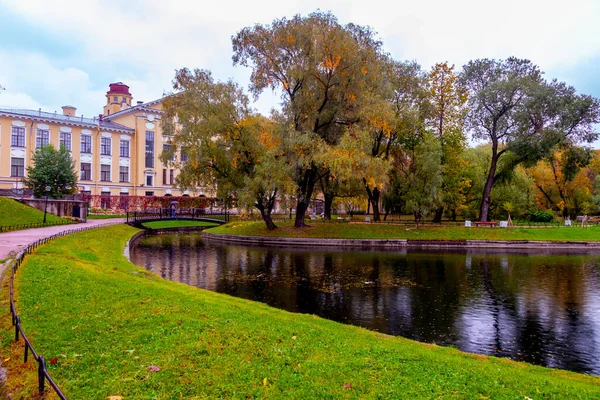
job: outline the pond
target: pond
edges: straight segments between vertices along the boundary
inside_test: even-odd
[[[141,238],[131,247],[131,261],[167,279],[214,291],[257,301],[292,312],[315,314],[325,318],[423,342],[455,347],[463,351],[504,357],[541,365],[600,375],[600,255],[539,252],[502,253],[480,250],[463,252],[406,250],[402,251],[351,251],[335,249],[308,249],[231,246],[203,241],[199,234],[168,234]]]

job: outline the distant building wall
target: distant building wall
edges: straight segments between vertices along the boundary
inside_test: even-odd
[[[87,202],[74,200],[62,200],[48,199],[47,204],[47,213],[63,217],[68,216],[75,216],[86,222],[87,217]],[[35,208],[43,212],[46,205],[46,199],[16,199],[24,204]],[[78,210],[80,211],[75,213],[73,212]]]

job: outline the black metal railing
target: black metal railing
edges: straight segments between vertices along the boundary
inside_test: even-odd
[[[159,208],[157,209],[150,209],[142,211],[127,212],[126,217],[128,223],[155,220],[211,220],[225,223],[229,222],[230,214],[226,211],[208,210],[201,208],[179,208],[174,210],[171,208]]]
[[[39,222],[24,224],[12,225],[8,225],[0,226],[0,232],[7,232],[26,229],[44,227],[63,225],[70,224],[74,224],[75,222],[65,219],[64,221],[60,220],[54,222],[50,222],[42,223],[44,222]]]
[[[14,280],[16,273],[23,262],[25,256],[32,253],[35,248],[59,237],[74,233],[109,225],[111,224],[96,225],[98,226],[74,229],[62,232],[39,240],[25,247],[15,258],[12,263],[9,290],[10,308],[12,324],[15,328],[15,341],[19,341],[21,337],[24,342],[24,363],[27,363],[29,358],[29,352],[31,356],[38,364],[38,389],[40,394],[44,394],[46,382],[51,386],[60,399],[66,400],[65,396],[51,377],[46,367],[46,362],[43,356],[36,352],[27,336],[23,330],[21,325],[21,321],[15,306],[14,295]]]

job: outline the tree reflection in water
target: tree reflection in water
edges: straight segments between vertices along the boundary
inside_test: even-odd
[[[586,254],[542,254],[538,252],[505,254],[481,251],[465,252],[379,251],[348,252],[337,249],[292,249],[227,246],[202,242],[200,235],[161,235],[145,237],[136,242],[131,251],[132,261],[168,279],[215,291],[262,302],[288,311],[314,314],[330,319],[425,342],[453,346],[465,351],[506,357],[538,364],[600,375],[600,257]]]

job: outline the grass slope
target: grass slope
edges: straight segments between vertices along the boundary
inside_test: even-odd
[[[0,196],[0,226],[11,226],[35,223],[42,223],[44,212],[18,202],[16,200]],[[64,219],[48,213],[47,218],[47,223],[64,222]]]
[[[218,226],[218,224],[203,221],[183,220],[168,220],[164,221],[154,221],[141,224],[145,227],[154,229],[183,227],[194,226],[209,227]]]
[[[271,231],[266,230],[264,222],[232,222],[215,228],[211,228],[208,232],[213,233],[249,236],[323,238],[368,239],[393,239],[434,240],[465,240],[469,239],[506,240],[584,241],[600,241],[600,226],[587,227],[535,228],[500,228],[476,227],[469,228],[452,226],[409,228],[405,226],[370,224],[354,224],[331,222],[313,222],[310,227],[301,229],[294,229],[291,222],[278,224],[278,229]]]
[[[140,399],[273,397],[278,398],[490,398],[498,399],[549,398],[600,398],[600,378],[475,355],[380,334],[307,315],[293,314],[256,303],[165,281],[129,263],[121,254],[125,242],[137,230],[121,225],[89,231],[56,240],[28,256],[17,277],[18,308],[25,331],[29,333],[36,349],[48,359],[58,357],[57,364],[49,366],[52,375],[69,398],[104,398],[111,396]],[[24,371],[20,347],[5,364],[14,376],[9,379],[9,389],[24,396],[35,391],[35,367],[33,363]],[[3,341],[10,342],[13,331],[5,331]],[[161,371],[151,372],[151,366],[158,366]]]

